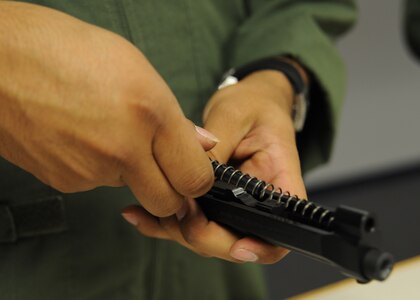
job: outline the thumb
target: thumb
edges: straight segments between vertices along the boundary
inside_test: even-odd
[[[230,158],[239,144],[249,132],[252,124],[249,122],[249,118],[245,118],[239,113],[232,113],[228,110],[222,109],[215,105],[207,114],[205,120],[205,129],[215,134],[221,140],[211,151],[211,156],[221,162],[227,162]]]
[[[215,147],[219,140],[217,137],[210,132],[203,128],[195,125],[196,134],[197,138],[205,151],[208,151]]]

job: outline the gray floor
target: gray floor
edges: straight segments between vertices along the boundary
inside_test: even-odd
[[[352,178],[359,175],[420,160],[420,116],[420,62],[413,59],[408,52],[403,40],[401,18],[404,1],[390,0],[364,0],[359,2],[360,17],[357,25],[339,44],[339,48],[347,65],[349,79],[347,97],[336,142],[335,150],[331,163],[327,166],[310,173],[306,180],[308,186],[316,186],[320,184],[327,184],[338,178]]]

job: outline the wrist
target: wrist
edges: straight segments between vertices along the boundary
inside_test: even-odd
[[[219,86],[219,90],[235,84],[239,82],[246,86],[245,82],[258,82],[259,88],[257,92],[261,93],[264,89],[272,90],[276,90],[278,94],[271,99],[282,99],[281,103],[283,108],[291,117],[293,121],[293,126],[297,132],[301,131],[304,125],[308,104],[306,94],[308,79],[306,72],[298,63],[287,57],[273,57],[259,60],[236,69],[232,68],[225,74],[222,82]],[[292,89],[292,98],[289,97],[290,86]],[[245,80],[252,76],[253,79]],[[262,77],[264,80],[260,80]]]
[[[277,104],[292,118],[292,113],[294,101],[294,92],[293,87],[290,82],[288,78],[282,73],[275,70],[262,70],[254,72],[243,79],[239,84],[244,85],[251,87],[261,95],[274,100],[276,104]]]

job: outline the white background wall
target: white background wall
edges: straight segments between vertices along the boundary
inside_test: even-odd
[[[356,26],[339,44],[339,48],[347,65],[348,73],[348,91],[336,143],[333,157],[329,165],[320,168],[308,174],[306,180],[307,186],[314,186],[348,178],[352,178],[359,175],[397,167],[420,161],[420,61],[416,61],[408,51],[404,42],[402,18],[404,1],[392,0],[364,0],[359,2],[359,19]]]

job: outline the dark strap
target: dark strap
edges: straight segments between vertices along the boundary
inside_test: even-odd
[[[29,237],[59,232],[63,231],[67,228],[66,223],[63,198],[58,195],[29,202],[16,204],[0,204],[0,243],[8,243],[15,242],[21,238]]]
[[[282,72],[286,76],[290,82],[296,95],[303,93],[305,89],[305,85],[304,81],[299,72],[293,65],[287,62],[274,58],[268,58],[266,59],[262,59],[243,66],[235,70],[233,76],[240,80],[252,73],[257,71],[264,70],[274,70]]]

